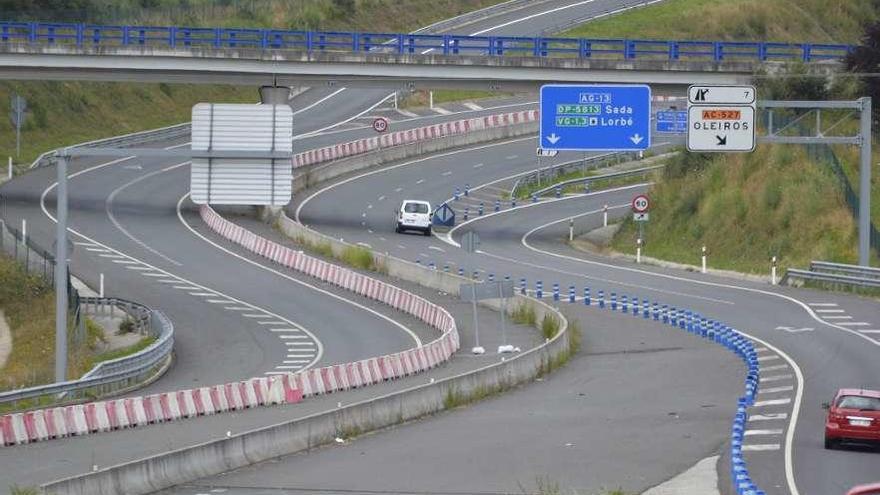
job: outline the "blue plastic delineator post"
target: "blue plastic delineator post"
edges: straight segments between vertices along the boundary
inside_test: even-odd
[[[536,280],[536,298],[541,299],[542,299],[543,295],[543,285],[542,281],[538,280],[537,282]]]
[[[604,309],[605,305],[604,292],[603,290],[599,290],[598,293],[598,304],[600,308]]]
[[[560,297],[559,288],[559,284],[554,282],[553,287],[553,300],[557,302],[559,301]]]
[[[587,307],[591,305],[591,298],[590,291],[589,287],[585,287],[583,293],[584,291],[584,303]]]
[[[527,290],[527,282],[525,278],[521,278],[520,281],[521,294],[526,296]]]
[[[569,287],[569,303],[574,303],[576,298],[575,293],[575,285],[574,287],[573,285]]]

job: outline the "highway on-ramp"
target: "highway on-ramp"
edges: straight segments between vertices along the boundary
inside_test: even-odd
[[[375,249],[442,265],[463,266],[465,271],[527,279],[530,289],[540,279],[547,295],[553,282],[561,285],[564,298],[570,285],[575,286],[579,297],[584,287],[604,290],[607,299],[611,292],[696,311],[761,339],[780,351],[762,361],[766,381],[755,414],[768,418],[749,424],[753,431],[745,443],[754,478],[770,493],[786,493],[793,487],[803,494],[841,493],[855,483],[872,481],[877,475],[878,455],[859,451],[824,451],[822,444],[824,413],[820,407],[840,387],[877,382],[880,338],[869,330],[880,327],[880,306],[873,300],[815,291],[776,287],[765,284],[642,266],[575,251],[562,243],[568,234],[568,218],[576,217],[579,230],[601,227],[601,211],[607,203],[615,217],[628,213],[632,197],[648,188],[644,184],[511,208],[506,200],[503,212],[492,214],[486,197],[487,215],[471,221],[453,231],[453,240],[469,229],[478,232],[483,242],[479,255],[468,257],[461,250],[439,238],[394,235],[392,221],[381,209],[366,216],[366,226],[351,227],[344,211],[332,211],[337,197],[348,197],[347,211],[356,214],[385,194],[387,202],[397,199],[394,195],[427,199],[437,204],[450,198],[455,188],[469,184],[472,189],[535,168],[534,138],[471,147],[412,161],[386,170],[369,173],[323,189],[290,213],[299,213],[301,221],[329,234],[371,244]],[[839,316],[854,315],[850,320],[839,320]],[[485,187],[498,197],[502,192]],[[794,333],[787,329],[811,329]]]

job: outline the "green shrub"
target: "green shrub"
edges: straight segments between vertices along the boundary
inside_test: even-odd
[[[135,331],[135,322],[131,317],[127,317],[121,322],[120,322],[118,330],[118,334],[122,334],[131,333]]]
[[[511,312],[511,320],[515,323],[534,327],[537,320],[534,307],[529,303],[521,303]]]
[[[541,325],[541,330],[542,336],[546,339],[551,339],[556,336],[559,331],[560,327],[560,322],[554,315],[546,314],[542,320]]]
[[[376,271],[376,264],[371,251],[366,248],[359,246],[347,246],[343,252],[340,260],[353,267],[365,270]]]

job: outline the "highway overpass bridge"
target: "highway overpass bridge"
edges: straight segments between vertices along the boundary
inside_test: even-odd
[[[548,82],[593,83],[648,83],[657,85],[732,84],[748,82],[759,68],[771,71],[790,62],[804,62],[817,73],[831,72],[852,48],[846,45],[703,41],[647,40],[603,40],[541,37],[481,36],[284,31],[265,29],[227,29],[131,26],[97,26],[78,24],[0,22],[0,78],[199,83],[221,83],[245,85],[328,85],[402,87],[474,87],[496,89],[531,89]]]

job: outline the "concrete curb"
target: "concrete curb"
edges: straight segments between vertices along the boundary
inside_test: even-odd
[[[561,326],[557,335],[540,346],[483,368],[328,411],[254,430],[93,472],[52,482],[41,486],[44,493],[85,495],[100,494],[145,494],[284,455],[306,451],[318,446],[334,442],[336,438],[352,436],[384,428],[449,409],[489,393],[500,392],[529,381],[546,372],[553,363],[570,353],[571,343],[567,321],[561,312],[540,301],[528,300],[533,303],[538,323],[548,316],[558,317]]]

